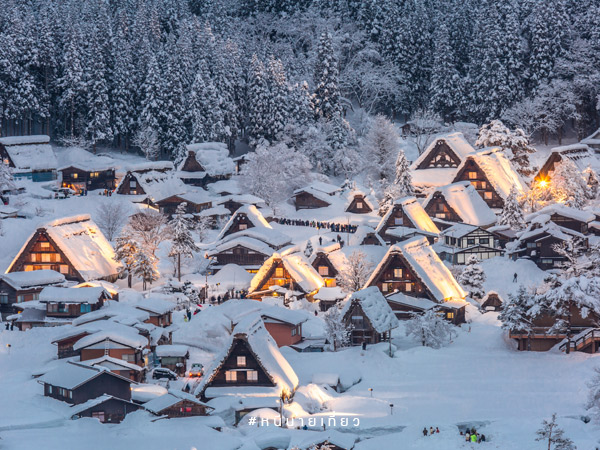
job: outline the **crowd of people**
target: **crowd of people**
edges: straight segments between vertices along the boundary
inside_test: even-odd
[[[437,427],[435,427],[435,429],[432,427],[429,428],[429,432],[425,426],[423,430],[423,435],[426,436],[428,436],[440,433],[439,428]]]
[[[486,438],[484,434],[482,434],[478,433],[474,427],[469,430],[468,427],[464,434],[461,430],[460,432],[461,436],[464,436],[466,442],[477,443],[485,442]]]
[[[355,233],[357,229],[357,225],[334,223],[330,222],[312,221],[296,219],[277,218],[273,219],[278,223],[283,225],[300,226],[312,227],[314,228],[328,230],[332,232],[339,233]]]

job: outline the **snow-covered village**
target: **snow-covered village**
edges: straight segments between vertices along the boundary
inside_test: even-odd
[[[600,450],[600,0],[2,0],[0,16],[0,450],[63,449],[88,450],[452,450],[457,449]]]

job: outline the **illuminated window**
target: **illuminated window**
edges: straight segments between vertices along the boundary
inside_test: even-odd
[[[484,181],[483,180],[480,184],[480,188],[482,189],[486,189],[487,187],[487,183]]]
[[[363,203],[361,202],[357,202],[356,206],[357,206],[358,209],[362,209],[363,207]]]
[[[40,245],[42,249],[49,249],[50,247],[50,243],[48,242],[40,242]]]
[[[402,225],[403,223],[403,218],[401,217],[395,217],[394,220],[394,224],[397,225]]]
[[[396,279],[401,279],[403,275],[403,272],[401,268],[394,268],[393,271],[395,280]]]
[[[449,319],[454,319],[454,312],[448,312],[446,316]]]
[[[249,370],[251,371],[247,371],[247,381],[256,382],[258,381],[258,372],[254,370]]]
[[[484,194],[484,199],[489,200],[491,200],[493,196],[493,193],[489,191],[486,191]]]
[[[47,253],[44,253],[40,256],[42,257],[41,260],[43,262],[51,262],[51,254]]]
[[[318,266],[318,271],[319,275],[324,276],[328,276],[328,267],[326,266]]]
[[[78,174],[77,173],[73,173],[72,176],[75,180],[76,179],[78,178]]]
[[[246,357],[244,356],[237,356],[237,366],[240,367],[245,367],[246,365]]]
[[[381,288],[383,292],[387,292],[388,290],[388,283],[382,283],[382,288]]]
[[[69,267],[66,265],[60,265],[60,273],[64,274],[68,274],[69,272]]]
[[[227,371],[225,372],[226,382],[236,382],[237,380],[237,372],[235,371]]]
[[[248,228],[247,225],[248,224],[239,224],[239,230],[246,230]]]
[[[468,178],[471,180],[473,180],[477,178],[477,172],[473,171],[469,171],[471,172],[468,172]]]
[[[435,214],[436,218],[444,219],[446,218],[446,214],[444,213],[437,213]]]
[[[284,276],[283,268],[279,267],[275,269],[275,277],[278,278],[283,278]]]
[[[405,291],[407,292],[411,292],[412,290],[412,283],[407,283],[405,286]]]

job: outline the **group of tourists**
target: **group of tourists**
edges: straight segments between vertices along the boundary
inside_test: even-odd
[[[297,219],[275,218],[276,222],[283,225],[300,226],[312,227],[314,228],[328,230],[332,232],[339,233],[356,233],[357,225],[335,223],[316,221],[310,221]]]
[[[434,435],[435,434],[439,434],[440,432],[438,427],[435,427],[435,429],[432,427],[429,428],[429,432],[425,426],[423,430],[423,435],[426,436]]]
[[[468,427],[464,434],[460,431],[461,436],[465,435],[464,436],[466,442],[477,443],[485,442],[486,438],[484,434],[482,434],[478,433],[474,427],[469,430]]]

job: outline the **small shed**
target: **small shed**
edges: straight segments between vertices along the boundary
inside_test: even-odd
[[[144,404],[145,409],[158,416],[166,416],[172,418],[198,416],[206,416],[212,408],[194,396],[178,390],[169,390],[167,394],[158,397]]]
[[[161,367],[167,368],[178,374],[180,376],[185,376],[186,371],[187,361],[189,358],[189,348],[185,345],[158,345],[155,350],[156,354],[160,361]]]
[[[498,292],[494,291],[489,291],[484,297],[481,301],[481,307],[484,312],[490,311],[501,311],[504,301]]]
[[[126,400],[105,394],[81,404],[72,406],[69,412],[72,419],[78,419],[84,417],[89,417],[98,419],[102,423],[120,423],[124,418],[128,414],[142,408],[142,406]]]

